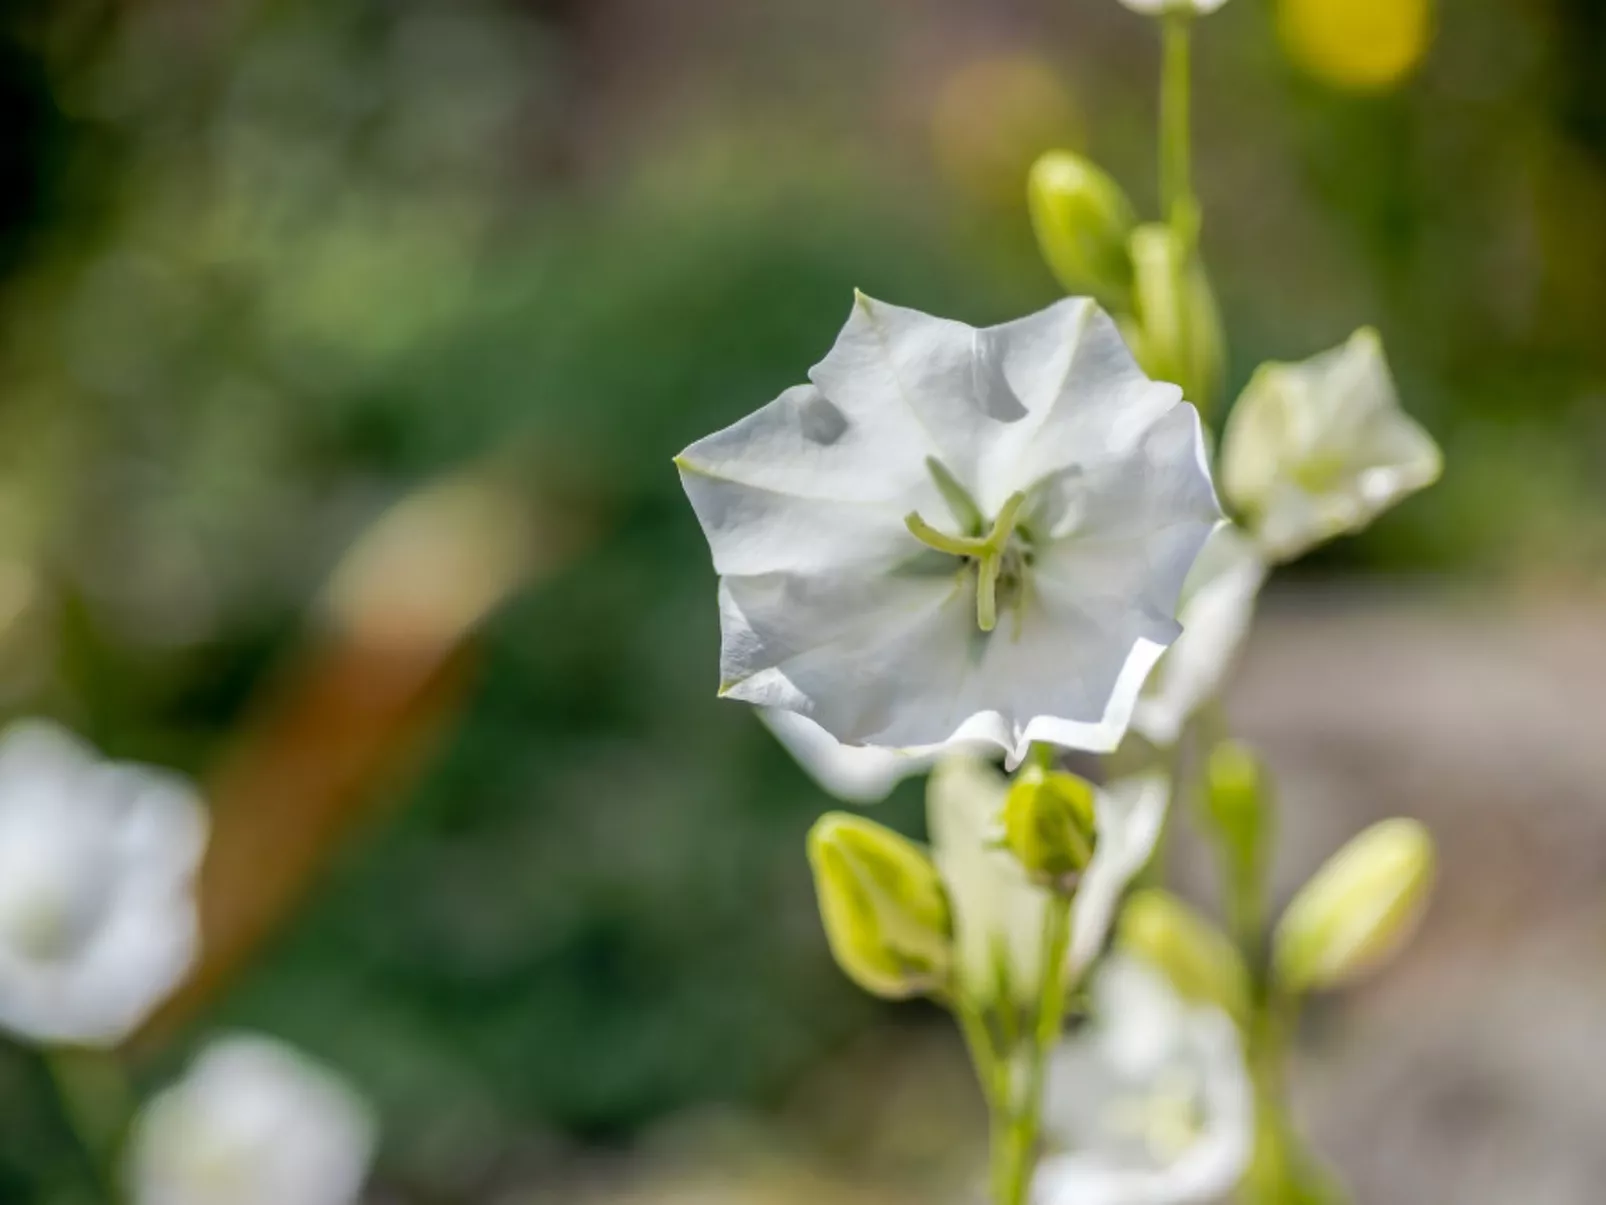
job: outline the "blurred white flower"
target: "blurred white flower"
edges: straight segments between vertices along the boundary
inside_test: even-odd
[[[1140,695],[1133,714],[1132,728],[1157,746],[1168,747],[1178,740],[1190,717],[1219,692],[1249,630],[1258,594],[1268,569],[1252,542],[1230,523],[1223,523],[1212,535],[1183,586],[1179,618],[1184,632],[1162,657]]]
[[[1262,365],[1235,405],[1226,426],[1220,463],[1224,492],[1268,556],[1286,561],[1341,533],[1359,530],[1399,499],[1436,481],[1442,470],[1442,455],[1427,431],[1402,411],[1377,333],[1369,328],[1357,331],[1346,344],[1299,363]]]
[[[132,1205],[351,1205],[359,1197],[374,1151],[378,1128],[369,1108],[345,1082],[284,1044],[267,1038],[241,1035],[217,1041],[200,1056],[184,1079],[155,1097],[136,1118],[130,1139],[127,1172]]]
[[[207,815],[188,783],[176,776],[146,767],[103,761],[86,745],[54,724],[23,720],[0,735],[0,1025],[36,1042],[111,1046],[129,1034],[182,980],[194,960],[199,938],[193,885],[206,840]]]
[[[1114,955],[1103,965],[1093,983],[1093,1018],[1088,1028],[1064,1042],[1051,1058],[1044,1117],[1046,1152],[1033,1183],[1033,1205],[1179,1205],[1216,1200],[1232,1190],[1245,1170],[1254,1145],[1253,1091],[1237,1029],[1219,1008],[1184,1003],[1158,972],[1124,955]]]
[[[686,450],[677,462],[721,575],[722,695],[804,714],[845,744],[915,749],[963,739],[999,745],[1017,763],[1032,740],[1107,752],[1124,734],[1141,681],[1177,632],[1176,604],[1183,580],[1218,516],[1197,415],[1174,386],[1152,382],[1140,372],[1111,320],[1086,299],[1070,299],[1016,322],[981,330],[859,297],[835,345],[804,385]]]
[[[977,1003],[987,1004],[1005,995],[1021,1003],[1035,1002],[1041,989],[1044,916],[1048,892],[1030,881],[1018,860],[999,846],[998,825],[1009,782],[992,765],[963,756],[944,759],[933,772],[928,789],[928,824],[935,862],[947,888],[955,935],[955,961],[959,981]],[[1124,890],[1152,853],[1162,827],[1170,790],[1162,774],[1126,778],[1097,789],[1095,800],[1095,850],[1074,896],[1068,973],[1074,982],[1101,952]]]

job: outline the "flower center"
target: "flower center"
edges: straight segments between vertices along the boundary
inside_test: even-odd
[[[1292,475],[1297,485],[1307,493],[1317,495],[1333,491],[1344,478],[1348,467],[1344,457],[1328,453],[1324,455],[1314,455],[1295,467]]]
[[[1006,605],[1018,604],[1032,556],[1023,538],[1017,539],[1017,528],[1025,496],[1020,490],[1009,496],[989,526],[968,493],[937,460],[928,457],[927,466],[957,521],[972,534],[955,536],[934,527],[914,511],[905,516],[905,525],[913,536],[931,549],[963,559],[967,570],[976,572],[976,623],[983,632],[992,632],[996,626],[1000,600]]]
[[[16,845],[7,840],[7,851],[0,859],[0,942],[18,955],[38,964],[71,960],[88,943],[104,922],[112,900],[114,880],[96,839],[77,840],[50,824],[25,825],[7,824],[5,836],[22,838]]]

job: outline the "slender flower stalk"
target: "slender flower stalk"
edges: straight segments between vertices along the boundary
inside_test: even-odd
[[[1057,893],[1051,897],[1045,916],[1043,940],[1045,974],[1029,1046],[1025,1098],[1010,1131],[1008,1172],[999,1205],[1024,1205],[1036,1163],[1048,1060],[1061,1035],[1064,1024],[1069,983],[1067,963],[1071,934],[1071,897]]]
[[[1167,12],[1161,19],[1162,49],[1160,159],[1160,173],[1162,216],[1183,238],[1183,244],[1191,253],[1193,237],[1197,234],[1198,205],[1193,193],[1191,135],[1191,55],[1192,13],[1180,9]]]

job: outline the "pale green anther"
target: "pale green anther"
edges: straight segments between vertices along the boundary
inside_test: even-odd
[[[1025,493],[1017,490],[1005,502],[994,522],[988,541],[996,551],[1002,552],[1015,527],[1019,511],[1025,500]]]
[[[996,627],[997,615],[996,601],[997,585],[1002,565],[1002,556],[989,550],[980,557],[978,570],[977,605],[977,626],[984,632],[991,632]]]
[[[952,536],[931,526],[917,512],[910,512],[904,519],[907,529],[920,541],[935,550],[959,557],[978,558],[986,551],[987,543],[984,539],[973,537]]]
[[[1007,550],[1025,500],[1025,492],[1017,491],[1006,500],[985,537],[956,536],[943,532],[929,524],[916,512],[910,512],[904,519],[906,527],[915,538],[937,551],[974,561],[977,565],[977,624],[983,632],[993,632],[997,621],[997,590]],[[942,478],[934,469],[933,475],[941,489]]]

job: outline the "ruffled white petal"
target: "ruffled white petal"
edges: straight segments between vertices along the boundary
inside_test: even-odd
[[[1222,523],[1206,545],[1184,585],[1179,619],[1184,631],[1166,652],[1139,696],[1132,718],[1132,728],[1158,747],[1173,746],[1196,711],[1219,693],[1248,633],[1258,594],[1268,570],[1250,540],[1230,524]]]
[[[1101,951],[1127,886],[1150,859],[1162,829],[1170,797],[1170,781],[1165,774],[1156,772],[1119,779],[1100,788],[1095,797],[1096,842],[1094,852],[1074,898],[1069,966],[1073,980],[1091,965]]]
[[[1272,364],[1261,368],[1230,415],[1221,452],[1224,490],[1270,559],[1288,560],[1337,535],[1357,530],[1405,496],[1434,482],[1442,471],[1442,454],[1425,430],[1402,411],[1376,332],[1363,328],[1344,345],[1297,364]]]
[[[1142,372],[1112,318],[1087,299],[1069,299],[1034,315],[978,333],[1028,410],[1027,418],[1007,430],[993,467],[996,479],[986,484],[988,500],[995,505],[1015,489],[1029,489],[1055,475],[1082,473],[1132,455],[1156,423],[1184,407],[1179,387],[1150,379]],[[1202,442],[1192,456],[1208,491],[1209,477]],[[1180,489],[1196,488],[1197,483],[1177,479]]]
[[[883,800],[904,778],[930,770],[943,748],[920,750],[897,750],[876,746],[850,746],[842,744],[814,722],[794,712],[762,707],[757,714],[799,763],[827,792],[848,803],[869,804]]]
[[[1044,1121],[1051,1152],[1042,1160],[1031,1190],[1034,1205],[1199,1205],[1223,1197],[1237,1184],[1252,1154],[1254,1130],[1253,1093],[1237,1029],[1219,1009],[1184,1004],[1154,970],[1118,955],[1102,966],[1094,985],[1094,1025],[1062,1045],[1051,1062]],[[1192,1123],[1192,1132],[1175,1133],[1177,1119]]]
[[[872,299],[860,293],[833,349],[808,374],[815,386],[850,418],[877,425],[877,438],[895,438],[901,454],[923,467],[926,456],[936,457],[988,512],[1004,499],[990,497],[981,469],[992,460],[992,448],[1006,438],[1026,412],[984,350],[983,333],[966,325]]]
[[[721,694],[805,716],[844,744],[909,750],[979,739],[997,745],[1016,764],[1034,739],[1108,752],[1125,732],[1141,681],[1178,630],[1174,615],[1183,578],[1220,513],[1208,475],[1197,416],[1173,388],[1143,378],[1110,319],[1084,300],[1066,301],[1018,322],[982,331],[859,296],[835,347],[800,386],[743,421],[690,447],[679,460],[685,486],[709,540],[721,581]],[[978,629],[975,568],[924,545],[904,524],[910,512],[950,535],[967,535],[937,485],[933,462],[965,490],[986,518],[1020,492],[1019,526],[1034,556],[995,631]]]
[[[281,1043],[256,1036],[235,1036],[215,1042],[196,1062],[185,1079],[152,1099],[136,1120],[130,1139],[126,1176],[133,1205],[355,1205],[376,1147],[377,1125],[370,1109],[343,1080]]]

